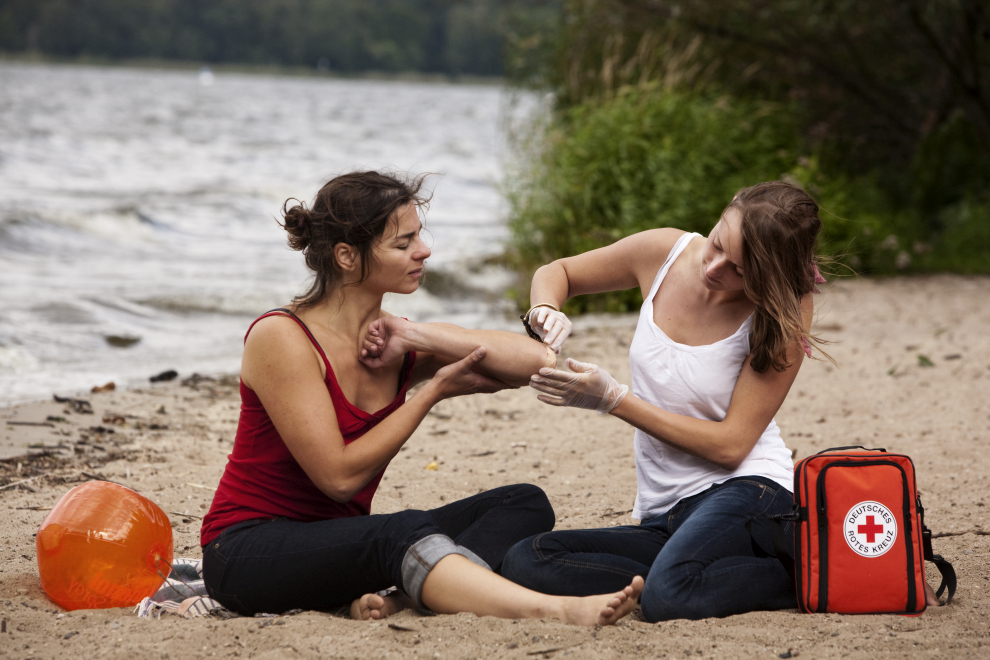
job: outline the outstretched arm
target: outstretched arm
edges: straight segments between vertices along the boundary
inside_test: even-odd
[[[487,330],[471,330],[444,323],[416,323],[394,316],[387,316],[370,323],[360,358],[368,366],[377,367],[394,363],[407,351],[417,351],[417,365],[414,375],[414,382],[430,378],[439,369],[462,358],[479,345],[486,346],[487,355],[483,363],[479,363],[476,368],[478,372],[510,385],[519,386],[527,384],[531,375],[543,367],[556,365],[556,356],[547,346],[524,335],[511,332]]]

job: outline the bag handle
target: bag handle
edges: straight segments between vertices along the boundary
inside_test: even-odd
[[[814,455],[818,455],[830,452],[846,450],[853,449],[862,449],[868,451],[877,451],[881,452],[886,453],[886,448],[867,448],[863,446],[844,446],[840,447],[829,448],[818,452]]]
[[[933,562],[942,577],[941,582],[936,592],[936,598],[940,598],[943,593],[948,588],[948,596],[945,605],[950,603],[954,595],[957,584],[957,578],[952,564],[939,555],[934,554],[932,546],[932,531],[924,524],[924,509],[919,495],[916,503],[922,530],[923,554],[925,560]]]

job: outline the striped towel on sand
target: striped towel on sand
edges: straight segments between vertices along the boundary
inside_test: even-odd
[[[153,596],[144,598],[135,608],[137,615],[144,618],[160,618],[162,614],[176,614],[186,618],[195,618],[207,616],[223,619],[235,618],[241,615],[226,608],[208,595],[202,575],[202,560],[180,558],[173,561],[172,570],[167,580]],[[304,611],[299,609],[294,609],[280,614],[258,613],[254,617],[272,617],[292,615]],[[337,616],[349,616],[349,605],[330,611]],[[377,593],[384,597],[396,591],[395,586]]]
[[[186,618],[193,618],[208,616],[225,619],[240,616],[227,609],[214,599],[210,598],[206,590],[202,574],[202,561],[193,559],[180,559],[173,560],[172,569],[167,580],[153,596],[144,598],[135,608],[139,617],[148,617],[159,618],[164,613],[177,614]]]

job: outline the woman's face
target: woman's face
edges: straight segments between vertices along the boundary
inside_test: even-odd
[[[702,257],[702,267],[701,274],[705,287],[712,291],[741,291],[744,287],[742,264],[742,254],[741,213],[736,207],[730,207],[724,213],[707,238]]]
[[[416,291],[425,268],[425,261],[431,254],[430,248],[422,241],[421,234],[422,226],[416,205],[411,203],[400,208],[379,242],[375,246],[374,253],[379,265],[368,279],[384,291],[405,294]]]

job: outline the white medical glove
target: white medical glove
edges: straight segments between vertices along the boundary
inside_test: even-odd
[[[566,362],[572,373],[548,368],[541,368],[538,374],[531,376],[530,387],[544,393],[537,396],[539,400],[550,405],[574,407],[597,411],[601,415],[607,414],[618,405],[628,392],[628,386],[619,384],[611,375],[596,365],[577,361],[569,358]]]
[[[535,308],[530,312],[528,321],[532,329],[540,336],[543,341],[553,349],[555,353],[560,353],[560,348],[572,331],[572,323],[564,313],[545,306]]]

